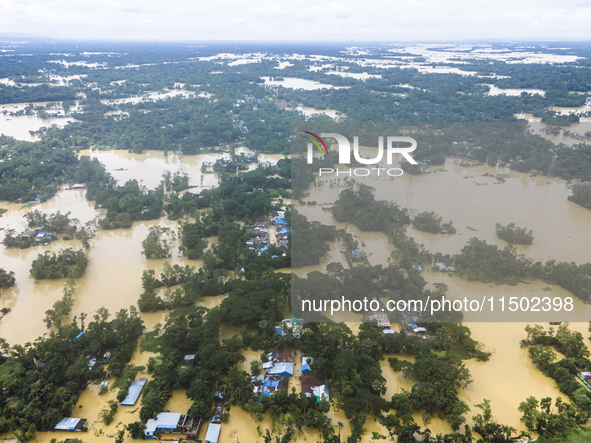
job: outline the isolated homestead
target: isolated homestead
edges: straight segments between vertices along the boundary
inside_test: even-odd
[[[357,250],[353,250],[349,252],[348,251],[347,255],[349,259],[353,262],[361,262],[366,260],[366,256],[365,252]]]
[[[377,323],[378,326],[384,329],[389,329],[391,326],[391,324],[387,315],[388,314],[382,313],[377,313],[373,312],[375,313],[369,313],[366,317],[368,322],[373,322]]]
[[[280,329],[284,330],[289,331],[294,338],[301,338],[301,333],[303,329],[304,320],[294,317],[291,318],[282,320],[281,328]],[[279,334],[283,337],[283,332]]]

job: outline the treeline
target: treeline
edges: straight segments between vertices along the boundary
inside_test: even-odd
[[[290,267],[290,254],[284,254],[275,245],[269,245],[269,250],[260,254],[249,249],[245,244],[248,237],[245,230],[237,224],[224,220],[216,223],[208,216],[197,222],[184,224],[181,230],[181,243],[188,258],[203,258],[203,264],[198,270],[185,266],[165,264],[163,272],[158,277],[153,270],[143,272],[142,283],[144,291],[140,297],[138,304],[141,311],[147,312],[193,306],[200,297],[216,296],[242,288],[241,280],[236,276],[228,277],[229,271],[234,271],[251,279],[257,279],[276,269]],[[243,321],[253,315],[250,309],[261,309],[257,306],[264,304],[264,297],[271,295],[262,290],[260,300],[250,306],[245,306],[244,312],[235,315],[244,316]],[[216,241],[207,252],[202,251],[208,243],[204,241],[204,236],[217,236]],[[229,312],[234,312],[233,303],[239,301],[229,297],[226,301]],[[170,288],[180,286],[174,289],[167,289],[163,296],[158,294],[160,288]]]
[[[550,328],[546,330],[540,325],[526,326],[527,337],[521,341],[521,346],[527,349],[530,357],[535,366],[547,376],[553,379],[560,390],[570,398],[571,404],[565,403],[557,398],[555,408],[551,408],[551,398],[544,398],[538,403],[536,399],[532,397],[521,403],[519,409],[523,414],[523,420],[529,430],[535,431],[544,436],[559,436],[564,434],[567,430],[586,423],[591,415],[591,392],[579,382],[576,376],[579,372],[591,370],[591,363],[589,351],[581,333],[569,330],[569,324],[565,323],[556,328]],[[558,358],[557,352],[561,354],[564,358]]]
[[[208,271],[206,267],[196,272],[187,268],[168,271],[161,276],[162,280],[175,274],[182,277],[175,282],[181,282],[186,297],[192,297],[192,302],[187,305],[175,304],[174,308],[162,330],[148,334],[141,348],[159,352],[162,356],[157,360],[149,360],[148,369],[154,376],[154,380],[147,385],[147,390],[142,400],[140,418],[144,421],[162,411],[173,389],[186,389],[188,397],[194,401],[189,413],[195,417],[211,417],[214,390],[224,390],[233,403],[244,396],[253,397],[249,378],[234,366],[242,360],[241,350],[247,346],[270,345],[270,337],[278,336],[274,329],[275,323],[281,319],[287,303],[287,293],[289,286],[288,275],[261,274],[259,279],[233,282],[230,288],[216,288],[212,294],[206,291],[207,282],[204,278]],[[202,308],[194,308],[194,301],[202,296],[213,295],[230,289],[230,293],[220,306],[207,312]],[[243,329],[243,339],[236,337],[220,342],[218,338],[222,323],[237,325]],[[196,354],[195,365],[187,367],[181,363],[185,354]],[[144,288],[149,289],[150,282],[157,285],[152,272],[144,273]],[[247,332],[254,329],[259,332],[251,335]],[[213,289],[212,281],[208,286]]]
[[[90,247],[89,240],[92,237],[91,222],[85,227],[79,225],[79,220],[70,218],[71,213],[62,214],[60,211],[48,214],[35,209],[26,213],[24,216],[28,223],[28,227],[34,232],[39,230],[48,232],[51,236],[52,240],[55,240],[55,234],[63,235],[63,239],[67,240],[75,238],[81,241],[86,250]],[[37,242],[32,233],[28,232],[23,235],[7,231],[2,243],[8,247],[15,247],[23,249],[28,248],[36,244],[41,244],[41,242]]]
[[[78,168],[73,175],[80,182],[86,184],[87,191],[86,196],[87,200],[96,201],[96,207],[106,209],[107,213],[99,222],[99,226],[104,229],[111,229],[130,228],[134,221],[159,219],[162,211],[164,193],[162,185],[152,191],[140,186],[137,180],[130,180],[121,186],[117,184],[110,174],[106,172],[104,166],[96,159],[91,159],[87,157],[81,157]]]
[[[567,199],[582,206],[588,209],[591,209],[591,184],[587,183],[582,184],[575,184],[572,189],[573,194]]]
[[[19,87],[0,84],[0,104],[35,102],[45,102],[69,100],[76,100],[76,91],[72,88],[68,87],[45,84],[34,86],[27,86]]]
[[[350,441],[359,441],[363,432],[364,423],[373,415],[390,431],[390,437],[409,438],[420,429],[414,422],[412,412],[421,412],[427,423],[436,415],[446,419],[456,432],[465,421],[464,415],[469,409],[458,397],[460,390],[471,381],[469,372],[462,362],[462,358],[471,358],[478,354],[485,361],[490,354],[482,352],[479,344],[471,339],[468,328],[454,323],[427,324],[433,339],[425,340],[417,336],[402,333],[386,334],[376,323],[366,322],[360,325],[359,333],[355,336],[344,323],[310,323],[305,325],[301,346],[303,354],[314,357],[312,375],[328,379],[331,396],[351,422],[351,432]],[[382,399],[385,388],[385,380],[381,375],[380,360],[391,354],[414,357],[415,363],[393,357],[389,358],[394,371],[402,371],[416,382],[410,392],[403,391],[388,399]]]
[[[144,291],[137,302],[141,312],[151,312],[193,306],[200,297],[216,296],[229,291],[232,287],[232,280],[223,277],[222,272],[212,266],[211,262],[213,257],[208,254],[206,263],[196,271],[188,266],[182,267],[177,264],[171,266],[167,261],[162,272],[158,278],[153,270],[144,271],[142,278],[142,284]],[[175,290],[167,289],[163,297],[157,294],[160,288],[170,288],[179,285]]]
[[[208,99],[199,97],[172,97],[154,102],[142,102],[137,104],[117,105],[115,109],[127,112],[128,116],[124,118],[115,118],[115,116],[104,116],[105,112],[114,109],[102,103],[98,95],[83,102],[84,112],[72,115],[83,122],[70,124],[62,129],[53,129],[47,132],[47,137],[86,137],[89,144],[117,149],[124,149],[139,153],[145,150],[164,150],[173,145],[185,154],[197,154],[204,148],[230,143],[242,139],[242,131],[233,123],[232,114],[228,114],[229,109],[221,104],[212,104]]]
[[[78,163],[76,154],[69,149],[63,148],[61,144],[54,149],[50,146],[40,143],[33,143],[18,141],[6,136],[0,136],[0,159],[4,160],[0,165],[0,200],[29,202],[38,199],[43,202],[54,196],[60,185],[66,182],[71,177]]]
[[[295,233],[290,236],[291,256],[292,259],[291,266],[295,268],[308,265],[314,265],[319,263],[321,258],[330,250],[330,246],[326,243],[335,241],[337,237],[337,229],[333,226],[327,226],[317,222],[309,222],[306,217],[295,211],[291,216],[292,225],[294,229]]]
[[[471,238],[458,255],[453,255],[452,260],[460,275],[470,280],[479,280],[485,282],[507,279],[524,278],[544,279],[555,283],[572,293],[584,301],[588,301],[591,297],[591,264],[578,265],[574,263],[558,262],[551,260],[545,263],[533,261],[517,254],[514,248],[509,246],[501,250],[496,245],[488,245],[486,241],[475,238]]]
[[[357,191],[346,190],[342,192],[332,209],[337,221],[350,222],[363,230],[371,229],[386,233],[396,249],[393,254],[402,268],[411,271],[425,264],[430,264],[435,257],[438,261],[446,261],[448,266],[454,265],[459,275],[468,279],[486,282],[501,280],[525,278],[542,279],[551,281],[569,291],[584,301],[591,300],[591,264],[578,265],[574,263],[558,262],[551,260],[545,263],[535,262],[520,255],[510,246],[500,249],[495,245],[489,245],[483,240],[471,238],[461,252],[453,256],[433,255],[404,234],[401,223],[410,222],[405,210],[384,201],[376,201],[370,188],[361,185]],[[395,211],[389,216],[387,215],[389,211]]]

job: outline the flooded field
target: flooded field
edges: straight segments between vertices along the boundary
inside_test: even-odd
[[[493,415],[498,422],[512,426],[521,431],[526,431],[523,423],[519,421],[520,414],[517,410],[519,404],[530,396],[534,396],[539,399],[543,397],[550,397],[555,398],[559,396],[566,400],[566,396],[558,390],[553,381],[544,375],[537,369],[532,364],[525,349],[520,348],[519,341],[527,336],[524,331],[525,323],[480,323],[465,323],[471,329],[473,338],[484,344],[487,351],[492,352],[490,360],[486,362],[478,362],[474,360],[468,360],[466,364],[474,381],[463,391],[460,397],[471,407],[471,413],[466,415],[470,418],[478,412],[474,405],[481,403],[484,398],[491,400],[491,404]]]
[[[591,243],[591,212],[566,200],[570,192],[564,180],[530,176],[503,168],[492,168],[487,166],[461,167],[449,159],[440,170],[420,176],[404,175],[391,180],[392,186],[377,185],[376,199],[393,201],[416,212],[433,211],[442,216],[445,221],[452,220],[458,232],[454,235],[438,235],[422,232],[409,227],[406,233],[431,252],[457,254],[472,236],[504,248],[506,244],[495,236],[495,223],[507,224],[513,222],[534,231],[534,243],[530,246],[519,246],[518,251],[535,260],[557,260],[581,263],[591,262],[591,252],[580,245]],[[486,398],[491,400],[493,414],[498,421],[524,431],[517,408],[519,403],[532,395],[538,398],[549,396],[567,398],[556,387],[553,380],[549,379],[533,366],[525,350],[520,348],[519,342],[524,338],[527,316],[510,323],[487,323],[485,318],[465,324],[471,329],[473,338],[482,343],[485,350],[493,353],[489,362],[466,361],[466,365],[471,372],[474,381],[462,393],[461,397],[472,409],[467,415],[468,423],[477,412],[474,406]],[[359,240],[371,264],[385,264],[393,248],[382,233],[360,231],[354,226],[336,222],[328,210],[344,186],[344,179],[317,180],[306,200],[319,202],[314,206],[299,206],[298,209],[310,219],[347,230]],[[463,279],[425,270],[422,274],[429,284],[446,283],[450,297],[461,298],[492,294],[523,295],[534,293],[565,297],[572,294],[558,286],[539,281],[522,282],[515,286],[487,284]],[[293,270],[297,275],[303,276],[312,271],[323,271],[332,260],[344,263],[343,247],[336,241],[319,266],[310,266]],[[408,389],[409,382],[391,370],[385,360],[382,365],[382,372],[387,381],[388,396],[402,388]],[[571,328],[580,331],[586,338],[589,318],[583,316],[580,322],[571,324]],[[440,427],[439,432],[450,432],[445,423],[431,423],[430,428]],[[579,299],[575,298],[576,311],[586,308]],[[491,176],[495,174],[502,174],[503,182]]]
[[[545,96],[545,91],[538,89],[503,89],[499,88],[494,85],[486,85],[490,87],[487,95],[493,96],[500,95],[515,96],[519,96],[523,93],[526,93],[532,95],[538,94],[542,96]]]
[[[90,262],[85,275],[78,280],[74,306],[72,315],[78,315],[82,312],[92,315],[99,307],[108,306],[111,313],[135,304],[141,293],[141,273],[147,269],[155,269],[158,274],[166,260],[147,260],[141,253],[141,243],[145,238],[150,226],[157,224],[177,230],[177,223],[163,219],[149,222],[136,222],[133,228],[99,232],[90,242],[91,246],[87,253]],[[65,283],[63,280],[34,282],[28,273],[32,262],[39,254],[48,250],[55,251],[65,248],[81,249],[79,242],[59,240],[46,246],[33,247],[25,250],[6,247],[0,244],[0,261],[4,267],[16,272],[17,286],[3,292],[0,307],[12,309],[0,322],[0,335],[12,344],[30,342],[47,332],[43,319],[46,311],[61,297]],[[138,179],[143,186],[154,188],[159,184],[165,171],[188,173],[191,178],[190,184],[200,188],[217,186],[219,180],[215,174],[201,174],[200,169],[203,163],[212,163],[228,154],[181,156],[171,153],[166,155],[161,151],[151,151],[140,154],[130,154],[125,151],[83,151],[80,155],[89,155],[100,160],[121,184],[130,179]],[[59,211],[63,213],[69,212],[83,224],[102,214],[102,210],[94,208],[94,203],[86,200],[84,190],[63,190],[50,200],[40,204],[21,204],[0,202],[0,208],[8,210],[0,218],[0,229],[13,229],[20,232],[26,228],[25,213],[36,208],[47,213]],[[201,261],[189,261],[179,255],[176,245],[171,261],[196,267],[201,266]],[[149,329],[162,319],[153,319],[150,313],[146,322]]]
[[[116,99],[101,99],[101,102],[105,104],[112,105],[125,104],[129,103],[136,104],[142,102],[151,101],[155,101],[165,99],[169,97],[175,97],[179,96],[186,97],[191,97],[197,94],[193,91],[184,90],[180,89],[175,89],[173,90],[169,90],[154,92],[150,92],[143,95],[134,96],[126,98]]]
[[[435,235],[408,228],[408,233],[432,252],[447,254],[457,254],[471,237],[477,237],[503,248],[506,244],[495,236],[495,223],[507,224],[513,222],[522,227],[533,230],[534,240],[532,246],[518,246],[518,251],[536,260],[552,259],[585,263],[591,261],[591,252],[579,245],[591,243],[591,211],[567,200],[571,192],[564,180],[542,176],[535,177],[503,168],[494,168],[486,166],[465,167],[454,164],[453,159],[447,159],[443,167],[425,175],[415,176],[408,174],[391,179],[392,186],[384,186],[375,181],[376,199],[394,201],[401,206],[420,212],[433,211],[443,217],[444,221],[452,220],[458,233],[454,235]],[[313,219],[329,224],[334,224],[330,211],[324,211],[321,205],[335,202],[344,185],[343,178],[338,179],[329,177],[325,180],[317,181],[317,187],[306,200],[316,200],[320,205],[306,207],[303,211],[313,215]],[[502,175],[504,183],[491,175]]]
[[[112,314],[121,309],[128,309],[130,305],[136,306],[137,300],[143,291],[141,285],[141,275],[144,270],[153,269],[160,273],[166,260],[145,259],[141,252],[141,243],[146,237],[149,227],[156,224],[177,230],[177,223],[162,221],[136,223],[133,228],[113,231],[101,231],[90,241],[91,247],[87,254],[89,258],[89,264],[84,276],[77,280],[77,287],[72,315],[78,315],[83,312],[92,315],[101,307],[106,306]],[[46,311],[52,307],[53,303],[62,297],[65,280],[44,280],[36,282],[28,276],[31,263],[39,254],[48,250],[55,251],[69,247],[80,249],[78,242],[60,240],[45,246],[38,246],[23,250],[0,246],[3,266],[16,273],[17,285],[2,296],[0,306],[11,308],[11,312],[0,321],[0,336],[6,339],[12,344],[30,342],[47,332],[43,319]],[[192,266],[199,266],[200,262],[188,262],[182,257],[175,256],[169,261]],[[149,322],[151,327],[160,320]]]
[[[328,75],[338,75],[344,77],[354,78],[360,80],[365,80],[371,78],[382,78],[382,74],[370,74],[366,72],[359,73],[353,72],[341,71],[335,70],[333,71],[326,71],[327,76]]]
[[[310,116],[322,114],[322,115],[326,115],[334,119],[336,119],[342,116],[342,114],[335,110],[331,109],[319,110],[315,108],[299,106],[296,110],[306,117],[310,117]]]
[[[349,86],[335,86],[310,80],[300,78],[290,77],[286,77],[281,80],[272,80],[272,77],[265,76],[261,77],[264,81],[265,85],[274,86],[281,86],[286,88],[297,89],[309,90],[330,89],[338,89],[349,88]]]
[[[156,188],[162,179],[164,172],[188,174],[190,185],[200,188],[209,188],[218,186],[219,180],[216,174],[201,172],[202,165],[214,164],[220,158],[230,159],[230,154],[225,153],[196,155],[182,155],[169,151],[146,151],[140,154],[136,154],[121,150],[100,151],[96,150],[82,150],[79,155],[98,159],[121,185],[129,180],[136,179],[142,185],[150,189]]]
[[[13,137],[19,140],[28,141],[34,141],[39,138],[30,134],[30,131],[37,131],[44,127],[48,128],[55,124],[61,128],[76,119],[69,117],[54,117],[47,119],[40,118],[37,114],[29,115],[10,115],[10,113],[15,113],[25,108],[27,104],[8,104],[6,105],[0,105],[0,134]],[[46,106],[47,102],[32,103],[37,106]]]

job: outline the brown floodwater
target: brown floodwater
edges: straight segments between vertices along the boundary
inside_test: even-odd
[[[54,125],[62,127],[76,120],[70,117],[42,119],[37,115],[12,116],[8,115],[0,114],[0,134],[13,137],[16,139],[26,141],[36,141],[39,137],[31,135],[29,131],[36,131],[44,127],[48,128]]]
[[[433,210],[446,220],[452,220],[459,233],[451,236],[431,235],[408,228],[408,233],[432,252],[457,253],[471,236],[476,236],[501,247],[505,244],[495,237],[494,223],[515,223],[534,231],[534,245],[518,249],[533,259],[556,259],[581,263],[591,261],[591,252],[580,245],[591,244],[591,212],[566,200],[571,191],[563,180],[538,177],[484,166],[464,168],[448,160],[442,170],[422,176],[405,175],[395,179],[383,190],[378,188],[376,198],[393,200],[416,211]],[[475,381],[462,392],[462,397],[472,408],[467,418],[478,412],[472,407],[486,397],[492,401],[493,413],[499,421],[523,430],[516,407],[531,394],[537,397],[560,395],[553,382],[533,367],[525,351],[519,347],[525,323],[478,323],[468,323],[475,339],[483,343],[485,349],[493,353],[490,361],[482,363],[471,360],[466,363]],[[86,273],[78,282],[72,316],[85,312],[91,316],[100,307],[107,306],[112,314],[119,309],[135,305],[141,292],[141,273],[148,268],[161,272],[165,260],[147,260],[141,253],[141,244],[151,225],[158,224],[176,229],[177,223],[164,220],[137,223],[130,229],[98,232],[88,252],[90,262]],[[17,286],[1,294],[0,307],[9,307],[13,310],[0,320],[0,335],[12,344],[29,342],[47,332],[43,320],[45,311],[61,296],[65,282],[61,280],[34,282],[28,277],[31,262],[40,252],[68,247],[80,248],[78,242],[61,240],[52,244],[23,250],[8,249],[0,244],[0,261],[5,268],[16,272]],[[202,162],[212,162],[223,155],[181,156],[160,151],[132,154],[122,151],[94,151],[89,154],[97,157],[121,183],[135,177],[150,189],[157,186],[164,171],[186,171],[197,186],[216,186],[218,182],[214,174],[205,174],[202,183],[200,170]],[[386,264],[394,248],[381,233],[359,231],[355,226],[336,222],[325,208],[336,199],[343,181],[326,181],[313,188],[309,200],[316,200],[320,205],[300,208],[308,217],[346,229],[357,238],[372,264]],[[0,228],[24,229],[23,214],[35,207],[45,212],[67,211],[84,223],[101,214],[84,197],[84,191],[63,191],[49,201],[35,205],[0,203],[0,207],[9,209],[0,219]],[[455,296],[502,291],[508,294],[545,290],[547,294],[566,294],[561,288],[539,282],[526,282],[513,286],[498,286],[465,280],[426,270],[423,274],[428,283],[444,282]],[[259,441],[256,420],[240,408],[231,407],[229,422],[222,426],[220,442]],[[84,392],[72,416],[86,417],[93,424],[107,400],[114,398],[116,391],[99,396],[95,385]],[[111,426],[94,423],[99,436],[91,432],[78,436],[87,441],[101,441],[121,428],[121,424],[136,420],[139,409],[135,407],[120,407]],[[413,383],[391,370],[385,359],[381,364],[387,383],[386,399],[402,389],[410,389]],[[296,271],[300,276],[314,270],[323,270],[330,261],[344,262],[343,247],[337,240],[319,266],[310,266]],[[170,411],[190,407],[190,402],[181,391],[175,393],[166,406]],[[142,314],[148,331],[165,322],[166,312]],[[387,430],[371,419],[366,424],[367,433],[363,441],[371,442],[371,431],[387,435]],[[331,410],[328,416],[344,424],[342,435],[348,434],[348,423],[342,412]],[[252,360],[259,357],[260,352],[247,350],[241,368],[248,370]],[[175,249],[171,262],[198,267],[202,262],[184,260]],[[137,349],[132,364],[145,365],[151,355]],[[436,432],[450,432],[449,425],[434,419],[428,426]],[[239,334],[241,328],[223,326],[220,340]],[[198,304],[210,308],[223,301],[224,296],[205,298]],[[308,429],[298,437],[298,441],[316,441],[317,433]],[[46,443],[57,433],[38,433],[35,440]],[[505,173],[505,184],[491,177],[483,177],[485,173]],[[587,335],[587,323],[576,323],[571,326]],[[264,156],[261,161],[277,160],[283,156]],[[264,418],[261,428],[269,427],[269,417]],[[294,377],[289,385],[300,389]],[[358,323],[350,325],[355,332],[358,328]],[[416,415],[417,422],[422,423],[420,415]]]
[[[439,235],[422,232],[408,226],[407,233],[430,251],[451,254],[457,254],[471,237],[477,237],[500,247],[507,245],[495,236],[495,223],[507,224],[512,222],[532,230],[535,238],[532,246],[517,246],[518,251],[535,260],[553,259],[581,263],[591,262],[591,251],[582,245],[591,244],[591,211],[570,202],[566,199],[571,193],[564,180],[518,173],[504,168],[492,168],[487,166],[463,167],[448,159],[443,167],[432,173],[420,176],[405,175],[382,182],[366,182],[376,188],[376,199],[393,201],[413,212],[434,211],[446,221],[452,220],[458,232],[454,235]],[[519,343],[525,336],[524,328],[529,318],[524,317],[513,323],[493,323],[480,321],[467,323],[474,337],[493,355],[488,362],[466,361],[474,381],[462,392],[461,397],[472,409],[467,415],[468,423],[472,423],[471,417],[480,411],[474,406],[486,398],[491,400],[493,415],[500,422],[524,431],[517,408],[520,402],[533,395],[539,399],[546,396],[567,398],[556,387],[553,381],[544,375],[532,365],[526,351],[520,348]],[[356,227],[335,221],[328,209],[344,188],[344,178],[317,179],[310,189],[311,195],[303,200],[319,202],[314,206],[298,206],[298,210],[310,219],[345,229],[356,237],[368,255],[370,264],[386,264],[392,248],[384,234],[372,232],[360,232]],[[538,281],[519,282],[516,286],[488,284],[450,277],[446,274],[425,270],[423,276],[429,284],[445,283],[452,298],[472,297],[476,294],[517,296],[535,293],[561,297],[572,296],[569,292],[557,286]],[[382,372],[387,381],[387,397],[403,388],[407,389],[412,383],[391,370],[386,359],[382,364]],[[312,271],[324,271],[330,261],[340,261],[347,266],[337,240],[319,266],[309,266],[294,270],[300,277]],[[589,346],[587,327],[590,317],[582,316],[579,322],[571,324],[571,328],[582,332]],[[428,426],[437,432],[450,432],[448,424],[433,422]],[[574,297],[575,312],[588,307]],[[502,174],[505,182],[492,178],[490,174]]]
[[[182,155],[174,153],[174,146],[169,151],[145,151],[141,154],[131,153],[121,150],[100,151],[96,150],[84,150],[80,152],[80,156],[89,156],[93,158],[97,158],[120,184],[124,184],[127,180],[136,179],[143,186],[153,190],[159,185],[165,172],[185,174],[189,175],[189,184],[198,188],[210,188],[219,186],[219,179],[217,174],[200,172],[203,164],[213,164],[220,158],[230,159],[229,153],[190,155]]]
[[[473,381],[467,388],[462,391],[460,398],[466,402],[471,407],[471,411],[467,414],[468,422],[472,423],[471,417],[481,411],[473,406],[480,403],[486,398],[491,401],[492,412],[494,417],[498,422],[512,426],[521,431],[526,430],[520,419],[521,414],[517,410],[519,404],[530,396],[538,398],[549,397],[555,398],[559,396],[568,401],[566,395],[562,394],[555,385],[553,380],[547,377],[534,367],[530,360],[526,349],[520,348],[519,341],[526,337],[524,330],[525,323],[480,323],[465,323],[471,330],[473,338],[484,344],[486,350],[493,353],[488,362],[478,362],[474,360],[466,360],[466,366],[470,371]]]
[[[440,235],[425,233],[408,228],[407,232],[430,251],[446,254],[458,253],[471,237],[477,237],[504,248],[507,244],[495,236],[495,223],[506,225],[511,222],[533,231],[534,241],[531,246],[518,246],[518,251],[536,260],[552,259],[582,263],[591,262],[591,251],[581,245],[591,244],[591,211],[567,200],[571,191],[564,180],[542,176],[532,176],[502,168],[494,168],[486,166],[464,167],[454,164],[453,159],[447,159],[445,165],[434,172],[418,176],[408,174],[378,182],[366,182],[376,188],[376,199],[392,201],[415,212],[433,211],[443,217],[444,222],[453,221],[458,233],[454,235]],[[330,211],[323,211],[321,205],[331,205],[344,188],[344,179],[328,178],[318,182],[318,186],[311,189],[311,195],[303,200],[319,202],[319,206],[297,206],[299,210],[314,220],[338,226],[334,221]],[[502,174],[504,183],[489,175]],[[360,233],[362,242],[367,233]]]
[[[158,275],[167,259],[146,259],[141,253],[141,243],[146,237],[150,226],[157,225],[177,229],[177,223],[164,220],[135,223],[133,228],[110,231],[99,231],[94,239],[90,240],[91,247],[87,254],[89,258],[89,264],[84,276],[77,280],[77,287],[72,315],[78,315],[83,312],[89,315],[89,319],[101,307],[107,307],[112,314],[121,309],[128,309],[130,305],[136,306],[137,300],[143,291],[141,285],[141,275],[144,270],[154,269]],[[43,319],[46,311],[62,296],[65,280],[44,280],[36,282],[28,276],[31,263],[39,254],[48,250],[55,251],[69,247],[76,249],[81,247],[79,242],[59,240],[46,246],[38,246],[23,250],[0,246],[3,267],[16,273],[17,285],[1,297],[0,306],[13,309],[0,322],[0,336],[6,339],[12,344],[28,342],[47,332]],[[179,255],[176,241],[171,262],[198,267],[203,263],[199,261],[189,261]],[[145,316],[147,325],[150,329],[162,319],[154,314],[150,314]]]
[[[172,97],[180,96],[185,98],[194,96],[196,92],[185,90],[176,89],[172,90],[168,90],[153,92],[148,92],[142,95],[138,95],[124,98],[116,99],[101,99],[101,102],[105,104],[112,105],[126,104],[130,103],[135,104],[142,102],[162,100],[167,98]]]
[[[318,109],[311,107],[298,106],[296,110],[307,118],[314,115],[326,115],[336,120],[341,115],[338,111],[331,109],[318,110]]]

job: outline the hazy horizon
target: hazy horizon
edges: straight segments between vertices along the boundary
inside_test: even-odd
[[[70,3],[64,0],[50,0],[41,4],[32,0],[0,0],[0,36],[16,32],[16,38],[97,41],[165,42],[273,42],[290,43],[395,42],[510,41],[566,41],[591,39],[591,4],[576,0],[567,0],[561,3],[529,0],[517,3],[504,0],[496,2],[479,2],[468,5],[458,0],[453,0],[443,3],[432,0],[402,1],[395,4],[381,0],[365,1],[362,6],[351,0],[321,3],[308,0],[297,0],[282,4],[265,0],[219,0],[212,3],[177,0],[172,2],[107,0],[99,4],[87,2]]]

